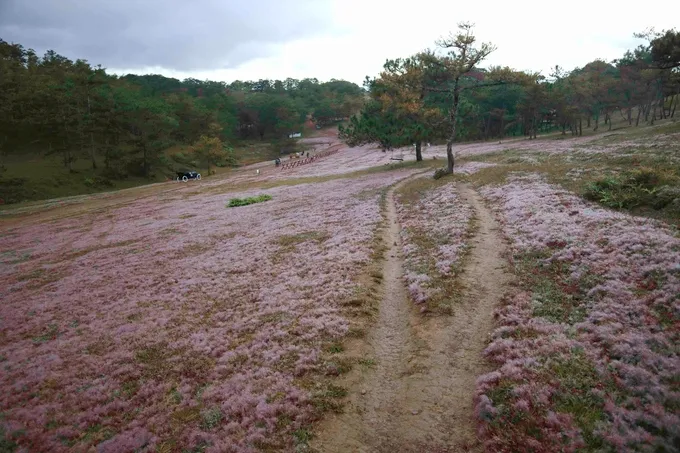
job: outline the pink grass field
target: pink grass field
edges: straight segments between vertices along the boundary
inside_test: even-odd
[[[296,438],[319,414],[309,380],[326,371],[322,349],[324,343],[342,338],[350,327],[342,302],[355,292],[380,215],[380,192],[415,170],[376,172],[368,176],[253,190],[234,189],[242,184],[279,183],[291,178],[328,177],[395,163],[390,157],[416,160],[412,148],[383,152],[375,147],[344,148],[332,156],[287,171],[260,164],[186,184],[171,182],[116,193],[81,196],[22,207],[25,212],[58,205],[49,222],[0,225],[0,445],[4,434],[26,452],[95,451],[101,452],[184,451],[245,452],[274,450],[295,451]],[[481,189],[511,245],[510,261],[521,274],[530,261],[534,288],[521,284],[496,312],[498,327],[485,353],[496,369],[479,378],[475,402],[480,434],[488,451],[677,451],[680,443],[680,244],[678,233],[661,223],[602,209],[535,176],[510,177],[507,184]],[[398,217],[401,223],[407,287],[414,302],[423,307],[441,291],[432,280],[453,277],[464,251],[473,210],[461,200],[451,183],[428,191],[412,204],[397,196]],[[509,150],[556,154],[634,152],[640,141],[599,143],[594,136],[555,140],[518,140],[456,145],[457,158]],[[245,207],[225,208],[230,198],[264,194],[274,199]],[[472,161],[456,167],[456,173],[467,175],[494,164]],[[425,159],[437,158],[445,166],[445,146],[422,148]],[[308,140],[321,151],[330,138]],[[59,206],[82,205],[66,214]]]
[[[677,232],[659,222],[610,211],[585,202],[576,196],[531,175],[511,178],[506,185],[483,188],[483,193],[497,213],[505,235],[511,243],[513,261],[519,267],[527,257],[539,265],[535,273],[548,275],[556,284],[543,283],[532,290],[520,290],[497,311],[498,327],[485,353],[498,367],[478,380],[476,412],[480,422],[480,432],[489,451],[618,451],[676,451],[680,442],[680,358],[677,353],[680,342],[680,240]]]
[[[371,239],[380,216],[380,191],[411,172],[383,172],[367,177],[228,194],[189,194],[188,189],[38,225],[18,227],[2,232],[0,254],[0,388],[0,424],[26,452],[88,451],[95,446],[101,452],[170,451],[207,446],[207,451],[248,452],[271,445],[289,451],[293,448],[293,432],[309,424],[314,414],[311,393],[300,386],[301,379],[321,369],[320,350],[323,341],[343,337],[349,326],[339,303],[353,293],[355,279],[369,259]],[[261,194],[270,194],[274,200],[242,207],[225,208],[229,198]]]
[[[398,164],[402,161],[392,159],[403,159],[403,163],[415,161],[415,151],[411,148],[405,148],[382,152],[378,147],[371,145],[365,145],[352,148],[342,147],[339,152],[328,158],[323,158],[311,164],[284,170],[275,169],[272,165],[266,172],[256,177],[254,170],[250,173],[239,175],[246,180],[279,180],[283,178],[298,177],[320,177],[341,174]],[[432,146],[431,148],[423,148],[424,159],[430,160],[436,156],[443,167],[446,165],[445,147]],[[486,148],[487,144],[477,144],[473,145],[461,145],[455,148],[460,155],[466,155],[466,149],[481,148],[483,153],[491,152]],[[467,172],[479,170],[477,168],[469,167]],[[491,165],[489,164],[477,163],[483,165]]]

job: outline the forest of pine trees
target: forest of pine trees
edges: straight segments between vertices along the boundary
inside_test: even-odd
[[[129,75],[118,77],[83,60],[71,60],[52,51],[40,57],[34,51],[0,39],[0,198],[6,203],[41,197],[40,193],[34,194],[19,190],[25,176],[12,171],[8,162],[21,160],[22,156],[34,159],[58,157],[67,175],[87,163],[100,183],[134,177],[151,179],[162,174],[172,175],[173,165],[164,151],[177,144],[188,150],[201,150],[206,142],[225,152],[198,153],[188,160],[195,163],[209,155],[213,161],[200,164],[230,165],[238,159],[231,151],[243,140],[280,140],[299,130],[309,117],[317,125],[328,125],[340,118],[346,118],[359,110],[364,101],[365,91],[354,83],[338,80],[322,83],[315,79],[260,80],[255,82],[237,81],[230,83],[186,79],[182,81],[158,75]]]
[[[384,150],[415,143],[418,152],[421,142],[500,139],[507,135],[535,138],[537,132],[558,130],[565,134],[582,135],[584,127],[595,130],[612,129],[612,119],[624,120],[627,125],[652,124],[659,119],[673,118],[680,102],[680,32],[672,30],[659,33],[649,32],[635,36],[646,39],[647,43],[627,52],[620,58],[611,62],[596,60],[567,72],[557,65],[548,77],[539,74],[515,71],[507,67],[482,68],[480,64],[495,48],[489,44],[477,44],[470,24],[461,24],[459,32],[437,44],[445,52],[425,51],[408,58],[387,61],[381,74],[377,78],[365,80],[371,96],[360,113],[351,119],[349,126],[341,129],[341,135],[350,145],[379,142]]]

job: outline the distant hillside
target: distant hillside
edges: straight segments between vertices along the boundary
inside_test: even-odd
[[[297,79],[223,82],[201,81],[194,79],[179,80],[158,75],[127,75],[120,78],[82,60],[71,60],[51,50],[40,58],[34,51],[0,40],[0,194],[0,199],[7,203],[130,186],[164,179],[181,167],[190,166],[204,169],[234,165],[249,160],[247,145],[255,141],[274,143],[266,154],[268,158],[292,146],[284,143],[290,133],[302,130],[308,118],[315,127],[331,125],[339,118],[347,118],[360,109],[364,102],[365,90],[353,83],[340,80],[321,82],[316,79]],[[182,153],[169,153],[168,149],[181,149]]]

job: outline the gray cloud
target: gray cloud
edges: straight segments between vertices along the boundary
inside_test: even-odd
[[[332,15],[327,3],[320,0],[71,0],[0,0],[0,38],[32,48],[40,53],[52,49],[71,59],[81,58],[111,68],[139,68],[157,66],[178,71],[194,71],[233,68],[249,60],[270,55],[278,44],[297,39],[308,38],[333,30]]]

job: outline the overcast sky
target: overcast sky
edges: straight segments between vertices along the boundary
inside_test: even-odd
[[[680,26],[680,0],[659,0],[628,5],[600,0],[574,0],[567,2],[488,0],[484,1],[382,0],[0,0],[0,38],[32,48],[40,53],[52,49],[72,59],[83,58],[116,73],[157,73],[179,78],[190,77],[225,81],[316,77],[321,80],[336,78],[361,83],[366,75],[376,76],[386,59],[407,56],[434,45],[434,40],[454,29],[459,21],[473,21],[478,39],[498,46],[486,63],[505,65],[518,69],[540,71],[547,76],[556,63],[569,70],[598,58],[610,61],[640,43],[631,35],[653,25],[657,30]]]

